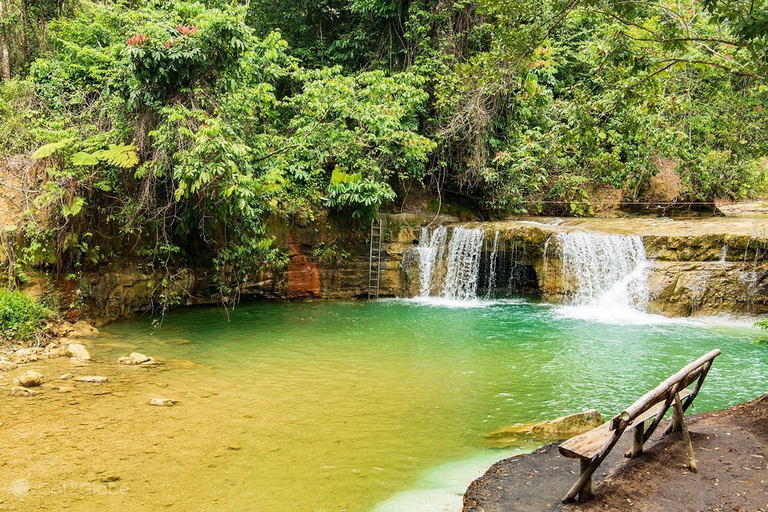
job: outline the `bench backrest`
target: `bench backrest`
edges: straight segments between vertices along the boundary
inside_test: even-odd
[[[699,379],[696,388],[687,402],[692,402],[698,392],[713,361],[721,353],[720,349],[715,349],[689,364],[673,375],[666,379],[655,388],[644,395],[612,419],[610,429],[615,430],[622,424],[627,425],[631,423],[640,415],[662,401],[671,402],[675,394],[688,386],[697,379]]]

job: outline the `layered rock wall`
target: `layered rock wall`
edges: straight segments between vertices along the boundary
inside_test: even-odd
[[[768,309],[768,239],[760,236],[728,233],[676,234],[671,230],[666,234],[646,233],[641,235],[651,266],[649,278],[650,296],[649,311],[670,316],[708,315],[723,313],[765,313]],[[241,290],[241,298],[288,299],[349,299],[368,298],[370,224],[361,222],[342,224],[323,218],[301,225],[275,220],[270,228],[278,246],[289,256],[285,268],[256,275]],[[129,265],[106,268],[87,274],[80,283],[60,282],[61,304],[71,320],[84,318],[100,324],[137,314],[149,312],[158,306],[158,293],[173,293],[177,305],[207,304],[233,298],[217,296],[211,275],[204,269],[175,268],[172,272],[139,268]],[[525,267],[528,273],[525,291],[538,293],[544,301],[561,302],[574,292],[576,284],[562,272],[562,257],[556,234],[568,228],[555,224],[510,221],[506,222],[462,224],[486,230],[483,258],[489,257],[495,234],[499,233],[498,251],[509,253],[498,260]],[[419,293],[419,263],[416,249],[422,226],[440,224],[456,225],[456,219],[446,216],[435,219],[423,215],[402,214],[382,216],[382,249],[380,283],[380,297],[412,297]]]

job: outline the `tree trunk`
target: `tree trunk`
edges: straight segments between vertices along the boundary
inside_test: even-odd
[[[2,76],[3,81],[10,81],[10,64],[9,45],[7,37],[4,33],[0,33],[0,76]],[[3,19],[4,15],[4,9],[5,5],[3,0],[0,0],[0,19]]]

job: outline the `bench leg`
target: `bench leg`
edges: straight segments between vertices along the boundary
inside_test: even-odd
[[[633,443],[632,448],[630,454],[631,458],[639,457],[643,452],[644,428],[644,422],[640,422],[634,429],[633,438]]]
[[[590,461],[589,459],[581,459],[579,479],[574,484],[562,499],[562,502],[567,503],[573,501],[578,494],[581,501],[586,498],[589,493],[590,497],[592,485],[591,479],[593,474],[611,451],[613,449],[626,428],[626,424],[621,424],[614,432],[611,438],[596,457]],[[588,488],[588,493],[582,491]]]
[[[689,468],[691,472],[696,473],[697,469],[695,457],[689,432],[684,418],[684,414],[679,394],[676,394],[674,406],[676,415],[679,417],[680,427],[682,431],[688,454]]]
[[[592,498],[592,478],[590,474],[584,485],[580,490],[578,496],[578,501],[584,503]],[[586,471],[588,471],[592,461],[588,459],[580,459],[580,473],[582,474]]]
[[[677,432],[681,430],[683,421],[683,413],[682,408],[677,405],[679,401],[679,395],[675,394],[675,401],[673,404],[673,412],[672,421],[669,427],[663,432],[666,434],[669,432]]]

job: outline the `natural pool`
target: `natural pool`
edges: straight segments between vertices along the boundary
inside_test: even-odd
[[[210,507],[275,511],[457,510],[464,487],[494,461],[532,446],[489,449],[481,435],[510,424],[547,419],[593,407],[609,416],[691,360],[714,348],[723,349],[695,406],[697,412],[721,408],[768,393],[768,349],[750,344],[757,332],[747,322],[671,320],[639,314],[623,319],[586,320],[582,310],[521,300],[440,304],[434,301],[385,300],[374,302],[257,303],[240,305],[227,317],[220,308],[199,308],[173,311],[154,335],[149,319],[110,324],[89,347],[97,357],[109,362],[135,349],[169,361],[161,369],[141,370],[148,383],[132,392],[139,396],[124,407],[136,409],[129,435],[153,437],[152,462],[133,475],[127,461],[120,480],[131,488],[125,502],[159,508],[163,504],[200,509]],[[166,396],[180,400],[172,409],[150,408],[144,405],[150,396]],[[156,429],[165,429],[170,439],[157,438]]]

